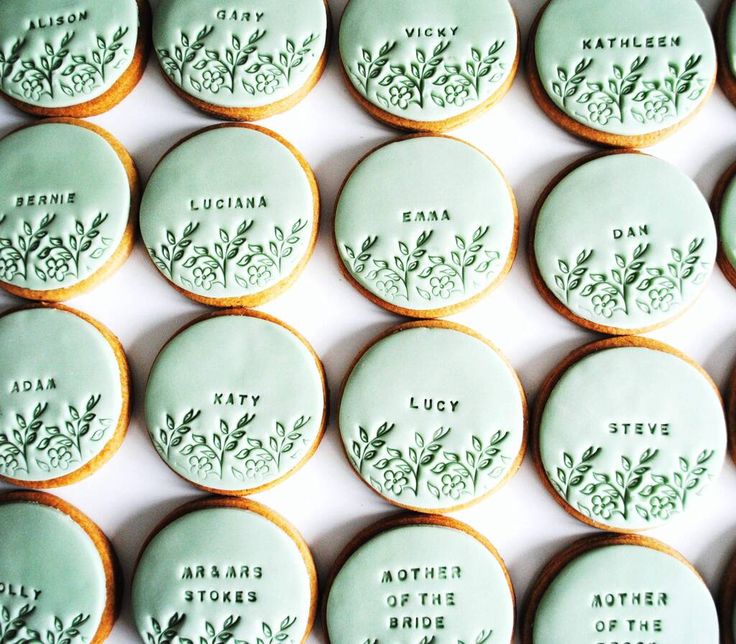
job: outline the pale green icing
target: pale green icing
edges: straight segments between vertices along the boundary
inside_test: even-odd
[[[123,164],[110,144],[101,136],[83,127],[64,123],[42,123],[16,131],[0,141],[0,280],[17,287],[41,291],[72,287],[93,275],[111,258],[122,240],[128,221],[131,201],[129,181]]]
[[[350,0],[342,17],[339,40],[340,55],[348,79],[359,94],[377,107],[392,115],[421,122],[443,121],[472,110],[494,96],[509,78],[518,52],[517,22],[508,0],[466,0],[462,2],[441,0]]]
[[[736,267],[736,182],[732,179],[724,192],[719,215],[719,233],[721,245],[725,255],[732,266]]]
[[[155,448],[167,464],[183,477],[202,486],[225,491],[254,489],[277,480],[297,467],[319,439],[325,411],[325,403],[320,372],[311,352],[295,335],[277,323],[246,316],[228,315],[205,320],[190,327],[173,338],[158,357],[150,374],[145,401],[146,422]]]
[[[721,470],[726,452],[726,429],[722,405],[715,388],[696,368],[680,358],[662,351],[637,347],[624,347],[598,351],[582,359],[564,373],[553,389],[544,408],[539,429],[539,448],[543,467],[551,484],[569,506],[601,524],[628,530],[652,528],[692,507]]]
[[[326,622],[330,643],[335,644],[417,644],[429,642],[440,644],[476,643],[481,644],[508,644],[511,640],[514,624],[514,607],[512,594],[502,566],[489,550],[472,536],[458,529],[427,525],[414,525],[390,529],[371,539],[356,550],[339,571],[329,592],[326,609]]]
[[[707,92],[716,74],[716,52],[710,28],[705,15],[696,0],[553,0],[545,8],[538,25],[535,42],[536,66],[540,81],[551,101],[568,116],[594,130],[621,136],[641,136],[673,126],[693,113],[707,97]]]
[[[418,312],[452,306],[476,296],[498,279],[513,251],[516,217],[513,197],[501,172],[486,156],[466,143],[444,137],[420,137],[392,143],[377,150],[361,162],[349,177],[337,205],[334,228],[340,258],[354,279],[366,290],[390,304]]]
[[[340,431],[350,462],[366,482],[387,498],[407,506],[429,510],[448,508],[472,501],[496,488],[518,458],[524,440],[524,402],[514,373],[499,354],[479,339],[457,330],[419,327],[394,333],[375,344],[360,359],[346,382],[339,414]]]
[[[160,637],[162,631],[170,632],[167,642],[231,642],[300,643],[306,632],[312,601],[310,573],[295,541],[280,527],[255,512],[236,508],[208,508],[187,514],[175,520],[155,535],[142,553],[132,584],[132,603],[135,622],[144,642],[163,642]]]
[[[247,108],[268,105],[287,98],[302,88],[314,73],[326,46],[327,26],[327,11],[323,0],[232,0],[228,2],[217,0],[162,0],[155,12],[153,28],[154,45],[164,72],[174,84],[188,94],[207,103],[227,108]]]
[[[86,532],[66,514],[54,508],[30,502],[15,502],[0,504],[0,633],[3,641],[9,644],[25,642],[40,642],[78,644],[91,641],[99,626],[104,612],[106,600],[106,575],[103,563],[94,543]]]
[[[725,46],[728,59],[728,63],[732,74],[736,74],[736,47],[734,46],[736,43],[736,13],[733,6],[731,6],[727,16],[725,29],[726,31],[726,41]]]
[[[556,185],[541,207],[535,230],[534,253],[541,276],[549,290],[572,313],[592,323],[627,330],[639,329],[664,323],[677,315],[698,297],[712,271],[718,247],[716,231],[710,208],[694,182],[673,166],[653,157],[632,153],[610,155],[590,161],[572,171]]]
[[[4,0],[0,5],[0,91],[17,100],[40,108],[60,108],[77,105],[99,97],[113,87],[130,65],[133,59],[139,30],[138,6],[134,0]]]
[[[112,348],[104,336],[91,324],[69,312],[54,309],[34,308],[8,314],[0,318],[0,475],[25,481],[43,481],[71,474],[99,455],[113,437],[121,415],[123,398],[120,368]]]
[[[565,566],[545,591],[534,616],[532,641],[536,644],[570,644],[655,642],[665,644],[718,644],[719,636],[717,612],[712,598],[705,584],[691,569],[671,555],[644,546],[617,545],[600,547],[584,554]]]
[[[256,130],[233,126],[206,131],[181,144],[164,157],[149,181],[141,205],[140,223],[143,240],[155,264],[167,278],[186,290],[204,297],[217,298],[252,296],[269,289],[291,275],[309,251],[316,221],[314,215],[314,197],[307,174],[293,153],[275,138]]]

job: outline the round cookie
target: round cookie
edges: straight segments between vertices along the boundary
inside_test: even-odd
[[[164,75],[177,94],[199,109],[221,118],[249,121],[265,118],[290,109],[305,97],[319,81],[327,61],[329,50],[330,16],[326,0],[260,0],[257,6],[244,0],[224,4],[215,0],[161,0],[155,12],[153,30],[153,43]]]
[[[267,315],[240,309],[211,315],[186,327],[174,336],[160,352],[150,372],[145,398],[145,418],[151,440],[162,459],[177,474],[201,489],[224,495],[245,495],[271,487],[291,475],[309,459],[317,449],[325,428],[327,413],[326,384],[322,364],[306,340],[285,324]]]
[[[550,119],[567,131],[581,138],[610,146],[639,147],[650,145],[679,129],[703,107],[715,84],[717,65],[716,51],[708,21],[696,0],[621,0],[617,2],[601,2],[597,0],[549,0],[539,12],[529,39],[528,72],[533,97]]]
[[[404,516],[382,521],[357,536],[341,555],[335,565],[324,604],[325,627],[330,644],[346,644],[356,642],[391,642],[395,644],[415,644],[419,642],[466,642],[480,644],[510,644],[513,637],[515,614],[515,597],[509,574],[499,554],[487,539],[467,525],[447,518],[423,516]]]
[[[518,215],[513,192],[498,167],[477,148],[452,137],[418,135],[383,145],[366,156],[355,166],[343,185],[335,208],[334,239],[341,269],[348,280],[368,299],[392,312],[409,317],[439,317],[454,313],[478,300],[500,283],[512,266],[518,245]]]
[[[0,5],[0,94],[18,109],[39,116],[89,117],[105,112],[119,103],[132,91],[142,76],[147,62],[150,18],[150,8],[146,0],[67,0],[51,4],[46,0],[4,0]]]
[[[47,488],[70,484],[90,475],[108,461],[121,445],[127,430],[130,412],[130,386],[127,362],[120,342],[107,328],[85,314],[58,305],[19,309],[0,315],[0,480],[24,487]]]
[[[316,570],[307,545],[296,529],[273,511],[255,502],[236,499],[211,498],[186,504],[167,517],[149,538],[140,555],[132,583],[132,608],[136,625],[143,641],[290,642],[305,642],[311,630],[316,610],[317,594]]]
[[[696,504],[710,483],[721,472],[727,448],[727,435],[721,398],[714,383],[701,367],[669,346],[645,338],[630,337],[609,339],[590,344],[572,353],[547,379],[541,390],[533,430],[534,457],[540,477],[556,501],[574,517],[595,527],[622,532],[633,532],[659,526]]]
[[[675,167],[657,158],[635,152],[618,151],[612,153],[585,158],[569,167],[556,177],[537,203],[529,241],[530,266],[535,284],[544,298],[555,310],[581,326],[603,333],[621,335],[646,332],[664,325],[684,312],[701,294],[712,271],[718,248],[716,229],[709,206],[694,182]]]
[[[148,182],[141,204],[140,224],[143,240],[156,267],[178,291],[196,301],[215,306],[254,306],[264,303],[288,288],[302,271],[312,254],[318,234],[320,201],[316,179],[308,164],[295,148],[273,132],[256,126],[228,125],[208,128],[186,138],[169,151],[159,163]]]
[[[522,644],[589,644],[593,642],[660,642],[668,644],[719,644],[719,633],[717,612],[711,594],[697,571],[677,552],[657,540],[631,535],[596,535],[578,541],[556,556],[543,571],[533,587],[524,621]]]
[[[715,188],[713,200],[713,211],[716,218],[720,245],[717,258],[719,267],[732,286],[736,287],[736,181],[736,164],[732,164],[726,171]]]
[[[455,4],[437,0],[350,0],[343,14],[340,28],[339,47],[343,73],[350,93],[371,116],[389,125],[405,130],[438,132],[459,126],[482,113],[502,98],[511,86],[518,68],[520,43],[517,21],[508,0],[468,0]]]
[[[0,287],[17,296],[35,300],[62,301],[88,290],[115,271],[128,258],[134,243],[134,221],[138,206],[139,180],[133,160],[119,142],[103,129],[83,121],[59,118],[19,129],[0,140]]]
[[[522,462],[526,446],[526,399],[518,376],[499,351],[484,338],[466,327],[442,321],[426,321],[403,324],[380,337],[358,356],[345,382],[339,412],[339,425],[346,456],[360,478],[380,495],[395,505],[420,512],[443,513],[473,504],[498,489],[514,475]]]
[[[715,27],[719,65],[718,79],[722,89],[731,102],[736,104],[736,14],[733,0],[722,0],[717,14]]]
[[[85,642],[100,644],[106,640],[119,614],[119,587],[122,582],[113,548],[98,526],[73,506],[52,495],[39,492],[12,492],[0,495],[0,638],[6,643],[39,642],[78,644]]]

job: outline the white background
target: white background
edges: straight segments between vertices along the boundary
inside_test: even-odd
[[[166,468],[149,443],[142,419],[142,401],[147,373],[160,347],[178,328],[207,311],[176,293],[154,269],[139,241],[131,258],[117,274],[93,291],[69,303],[106,323],[121,339],[131,362],[135,388],[135,413],[123,447],[106,466],[83,482],[58,490],[58,494],[87,512],[112,539],[125,571],[126,590],[124,610],[109,641],[118,644],[137,641],[130,614],[127,588],[138,551],[148,532],[173,508],[200,495]],[[332,391],[332,419],[336,419],[336,392],[355,353],[375,336],[400,320],[363,299],[339,274],[330,239],[335,194],[348,171],[365,153],[399,134],[375,122],[354,103],[342,83],[334,45],[327,72],[314,91],[292,111],[262,122],[291,141],[313,166],[321,186],[323,201],[321,234],[314,257],[292,289],[262,309],[297,327],[312,343],[325,364]],[[525,252],[527,226],[534,203],[546,184],[565,166],[595,148],[575,140],[546,119],[534,103],[522,72],[507,97],[483,117],[452,133],[484,149],[504,170],[517,196],[522,222],[520,254],[507,280],[481,303],[453,318],[485,334],[504,351],[518,371],[532,402],[545,375],[572,349],[597,338],[557,314],[544,303],[531,282]],[[256,496],[296,524],[312,548],[323,581],[340,549],[362,528],[394,511],[356,478],[342,455],[337,429],[333,421],[317,454],[300,472],[277,488]],[[575,538],[593,532],[561,510],[539,482],[529,456],[518,475],[496,495],[471,509],[454,514],[489,536],[509,565],[519,601],[523,602],[533,578],[552,555]],[[153,58],[141,83],[123,103],[92,121],[110,130],[132,153],[145,180],[166,150],[184,136],[215,121],[195,111],[168,90]],[[736,470],[730,461],[702,505],[651,534],[680,550],[701,570],[714,592],[736,541]],[[685,316],[652,335],[686,352],[702,364],[725,391],[730,370],[736,359],[736,292],[716,268],[704,296]],[[708,198],[720,174],[736,159],[736,110],[718,89],[696,121],[649,151],[671,162],[693,177]],[[511,0],[520,21],[524,41],[541,0]],[[0,135],[30,120],[3,103],[0,107]],[[336,24],[347,0],[330,0]],[[700,0],[711,19],[718,0]],[[324,642],[321,624],[317,624],[311,642]],[[3,309],[19,303],[8,296],[0,296]]]

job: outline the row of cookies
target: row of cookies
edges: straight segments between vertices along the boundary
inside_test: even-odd
[[[133,248],[137,218],[144,244],[156,269],[174,288],[198,302],[221,307],[260,305],[289,288],[309,261],[317,239],[321,199],[316,178],[303,156],[283,138],[258,126],[239,124],[214,126],[185,137],[157,165],[143,193],[133,160],[117,140],[99,127],[80,120],[59,118],[20,128],[0,141],[0,286],[17,296],[44,301],[62,301],[93,286],[121,265]],[[736,284],[736,165],[727,171],[713,199],[717,222],[695,183],[669,163],[635,151],[618,150],[581,159],[562,171],[542,194],[534,211],[528,245],[532,279],[551,307],[584,327],[610,334],[642,333],[664,325],[682,313],[703,291],[718,257],[725,275]],[[397,314],[420,319],[453,314],[489,293],[511,269],[519,243],[519,219],[515,198],[502,172],[481,150],[459,140],[439,135],[415,135],[381,145],[359,161],[345,180],[335,207],[333,238],[339,266],[347,280],[373,302]],[[222,161],[214,173],[208,160],[215,154]]]
[[[532,424],[531,447],[540,478],[555,500],[579,520],[604,530],[631,532],[659,526],[690,509],[720,473],[727,455],[727,425],[719,390],[704,370],[676,349],[652,340],[631,336],[598,341],[574,351],[550,374],[540,393]],[[519,469],[528,444],[526,396],[517,375],[498,349],[473,330],[445,321],[417,321],[390,328],[357,355],[342,386],[338,423],[346,459],[363,482],[390,503],[413,511],[443,514],[475,503],[501,488]],[[328,412],[327,384],[322,364],[308,342],[291,327],[270,316],[243,308],[212,313],[184,327],[163,346],[151,369],[145,394],[145,419],[152,445],[169,469],[198,488],[221,495],[244,496],[272,487],[299,470],[315,453],[324,434]],[[0,319],[0,367],[3,420],[0,429],[0,479],[18,486],[44,488],[66,485],[89,475],[110,459],[122,442],[127,430],[131,400],[128,367],[123,349],[111,332],[87,315],[60,305],[40,305],[6,312]]]
[[[41,116],[90,116],[107,110],[128,95],[143,74],[150,39],[168,84],[185,100],[219,118],[253,121],[291,108],[313,88],[327,65],[331,24],[327,0],[262,0],[256,9],[241,1],[225,6],[215,0],[161,0],[152,21],[147,0],[98,0],[93,8],[77,0],[52,13],[41,0],[7,0],[0,15],[0,88],[2,95],[19,108]],[[736,98],[736,19],[731,0],[724,0],[717,26],[719,48],[697,0],[597,2],[593,0],[552,0],[543,6],[532,28],[527,62],[532,93],[549,118],[578,136],[607,145],[633,147],[648,145],[676,130],[701,109],[716,82],[717,48],[721,54],[722,84],[729,97]],[[350,0],[342,16],[339,38],[340,60],[348,90],[371,115],[392,126],[415,131],[439,131],[460,125],[494,105],[510,89],[520,63],[519,27],[509,0],[472,0],[457,6],[441,1]]]
[[[502,557],[487,539],[465,523],[441,517],[401,515],[385,519],[359,533],[339,555],[327,582],[321,608],[327,639],[333,644],[360,642],[426,642],[445,635],[454,641],[503,644],[512,642],[518,628],[524,644],[570,644],[666,641],[670,644],[732,644],[736,635],[734,596],[736,592],[736,560],[729,568],[722,588],[720,624],[714,600],[695,567],[667,545],[649,538],[608,534],[585,537],[567,546],[547,563],[528,594],[523,622],[517,627],[515,590]],[[145,540],[132,577],[132,611],[140,639],[148,644],[200,642],[305,642],[314,624],[319,602],[317,575],[310,549],[296,528],[270,509],[251,501],[213,497],[187,503],[168,515]],[[86,515],[55,496],[37,492],[11,492],[0,496],[0,633],[6,642],[105,642],[120,609],[122,577],[112,543]]]

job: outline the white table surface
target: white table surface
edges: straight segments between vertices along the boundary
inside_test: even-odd
[[[316,172],[324,199],[321,232],[315,255],[292,289],[262,308],[299,329],[311,342],[325,363],[332,392],[332,422],[316,455],[301,471],[278,487],[255,497],[293,521],[311,546],[323,581],[338,553],[359,529],[395,511],[356,478],[341,453],[336,425],[336,392],[354,355],[372,338],[400,320],[362,298],[340,275],[329,239],[335,194],[348,171],[367,151],[399,134],[373,121],[350,97],[341,80],[334,45],[327,72],[314,91],[292,111],[261,122],[299,147]],[[125,571],[126,589],[123,613],[108,641],[114,644],[138,642],[130,613],[127,587],[138,550],[150,530],[176,506],[201,495],[167,469],[148,442],[141,407],[147,373],[160,347],[181,326],[207,311],[175,292],[157,273],[139,242],[125,267],[93,291],[68,302],[104,322],[120,337],[131,362],[135,391],[134,415],[125,443],[111,461],[90,478],[56,492],[89,514],[112,539]],[[534,203],[546,184],[566,165],[595,148],[575,140],[550,122],[535,105],[522,72],[507,97],[487,114],[452,133],[484,149],[504,170],[518,199],[522,223],[520,254],[507,280],[483,302],[452,318],[486,335],[504,351],[519,373],[532,402],[543,378],[569,351],[598,337],[565,320],[544,303],[531,282],[525,251],[528,224]],[[518,475],[493,497],[454,515],[489,536],[508,564],[520,603],[546,560],[572,540],[593,531],[566,514],[542,487],[528,456]],[[92,121],[110,130],[130,150],[145,180],[163,153],[184,136],[215,121],[188,106],[168,89],[153,58],[141,83],[123,103]],[[703,504],[663,528],[647,533],[680,550],[701,570],[714,592],[736,541],[736,469],[730,459]],[[724,390],[736,356],[736,292],[717,269],[700,301],[676,322],[650,335],[687,353],[702,364]],[[694,178],[708,199],[720,174],[736,159],[736,110],[718,89],[701,114],[683,130],[648,151],[673,163]],[[524,39],[542,0],[511,0],[519,18]],[[31,120],[2,102],[0,106],[0,136]],[[700,0],[710,18],[715,14],[718,0]],[[347,0],[330,0],[336,22]],[[326,641],[318,622],[310,642]],[[17,300],[1,294],[0,308],[18,304]]]

